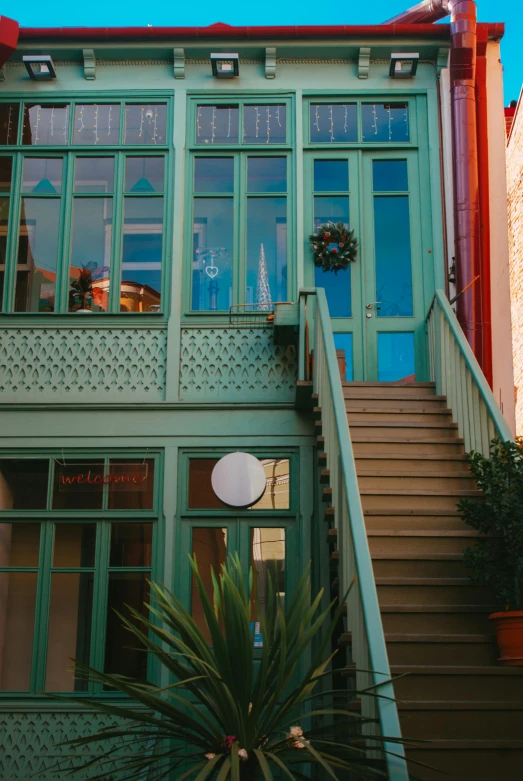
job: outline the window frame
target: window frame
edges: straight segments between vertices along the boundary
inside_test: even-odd
[[[179,452],[179,470],[178,493],[180,501],[179,550],[192,554],[192,530],[196,528],[228,528],[226,553],[239,552],[243,574],[247,579],[250,563],[250,529],[255,528],[283,528],[285,532],[285,585],[286,591],[295,586],[300,575],[302,540],[302,514],[300,510],[300,448],[263,447],[249,447],[249,453],[260,459],[267,458],[289,459],[289,510],[257,510],[226,508],[212,509],[189,509],[188,504],[189,478],[189,463],[191,458],[206,459],[218,459],[234,451],[232,447],[206,448],[185,448]],[[191,609],[191,594],[192,572],[188,559],[183,557],[178,565],[177,582],[178,592],[190,613]]]
[[[327,94],[323,94],[306,90],[303,94],[303,144],[304,148],[317,150],[338,149],[397,149],[408,149],[419,146],[419,132],[418,127],[420,106],[418,96],[426,97],[426,90],[414,89],[406,93],[399,91],[397,95],[391,90],[370,90],[332,91]],[[404,103],[408,104],[409,128],[409,141],[386,141],[372,142],[363,140],[362,131],[362,105],[370,103]],[[310,127],[310,108],[316,104],[357,104],[357,118],[358,138],[354,141],[317,142],[311,140]]]
[[[81,459],[119,459],[126,458],[130,460],[145,458],[154,459],[153,510],[108,510],[106,498],[102,504],[102,509],[90,510],[51,510],[53,479],[53,464],[64,459],[63,451],[40,452],[4,451],[0,453],[0,459],[25,458],[44,459],[49,457],[48,492],[47,509],[27,511],[7,510],[0,511],[0,523],[25,524],[40,523],[40,540],[38,565],[34,567],[0,567],[0,572],[33,572],[37,574],[30,685],[27,691],[0,691],[0,700],[41,698],[45,687],[52,573],[92,572],[94,585],[91,622],[90,665],[103,670],[105,654],[109,578],[110,572],[145,572],[152,581],[160,581],[163,573],[162,542],[165,524],[160,499],[163,489],[163,454],[161,450],[148,451],[99,449],[95,451],[66,451],[65,460],[71,462]],[[119,523],[152,523],[151,567],[109,566],[111,526]],[[54,525],[72,524],[81,525],[94,523],[97,529],[94,565],[90,567],[54,567],[53,562]],[[90,682],[86,691],[59,692],[61,698],[84,696],[107,698],[119,698],[121,694],[102,689],[101,685]],[[157,662],[148,659],[148,677],[153,680],[158,675]],[[108,497],[108,487],[104,486],[103,496]]]
[[[127,322],[130,317],[167,320],[170,308],[170,284],[172,272],[172,237],[173,225],[168,216],[172,201],[174,163],[171,140],[173,133],[173,96],[164,92],[145,95],[141,92],[132,92],[124,98],[119,94],[105,93],[101,96],[80,94],[55,95],[30,100],[19,97],[2,96],[2,103],[19,104],[19,126],[16,144],[0,146],[0,156],[13,158],[12,184],[10,192],[0,194],[10,198],[3,299],[0,303],[0,316],[32,318],[74,318],[77,313],[68,311],[68,287],[71,252],[73,199],[79,197],[103,197],[103,193],[90,193],[74,194],[74,162],[77,157],[115,157],[115,173],[113,197],[113,225],[111,241],[111,266],[109,312],[92,312],[96,317],[122,318]],[[22,193],[23,159],[27,158],[63,158],[62,185],[58,244],[55,307],[53,312],[14,312],[18,243],[22,196],[33,197],[31,193]],[[124,229],[123,201],[125,197],[142,197],[163,198],[163,208],[161,288],[161,310],[157,312],[122,312],[119,307]],[[68,143],[61,145],[22,145],[24,104],[36,104],[41,106],[67,103],[70,107]],[[75,105],[120,105],[120,133],[118,143],[99,146],[92,144],[72,144]],[[166,130],[164,143],[151,145],[123,144],[125,109],[126,105],[141,105],[161,103],[166,105]],[[124,190],[125,157],[159,157],[164,157],[164,192],[126,194]],[[37,198],[56,197],[43,194],[34,194]]]
[[[192,310],[193,215],[194,197],[231,197],[233,201],[233,226],[232,305],[246,304],[247,256],[247,197],[285,197],[287,202],[287,301],[292,299],[296,287],[297,271],[293,250],[296,245],[295,183],[296,179],[296,140],[295,95],[273,92],[264,94],[257,91],[251,94],[217,93],[194,93],[189,95],[187,130],[186,136],[187,146],[186,153],[185,202],[191,206],[185,210],[184,226],[183,281],[183,298],[184,302],[182,319],[187,320],[206,318],[225,322],[229,321],[229,310]],[[285,144],[249,144],[241,142],[243,105],[286,105],[287,136]],[[239,139],[237,144],[196,144],[196,122],[198,105],[224,105],[237,104],[239,109]],[[247,166],[246,159],[250,157],[287,157],[287,190],[280,193],[247,193]],[[196,193],[194,186],[194,161],[195,157],[232,157],[234,161],[234,189],[232,193]],[[259,310],[247,310],[256,320],[266,318],[267,312]],[[238,309],[242,314],[245,306]]]

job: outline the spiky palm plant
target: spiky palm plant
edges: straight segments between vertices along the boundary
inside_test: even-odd
[[[313,600],[308,568],[284,607],[268,572],[266,607],[260,618],[263,647],[255,653],[251,625],[252,571],[246,586],[238,556],[232,556],[217,577],[212,571],[214,604],[209,600],[194,557],[191,563],[212,645],[179,600],[162,585],[152,583],[148,618],[132,608],[129,617],[120,616],[126,628],[166,672],[173,682],[165,688],[113,674],[105,674],[77,662],[77,673],[129,697],[123,702],[111,703],[77,697],[74,702],[118,718],[119,724],[96,734],[66,742],[69,747],[84,748],[103,742],[105,752],[72,769],[69,756],[67,773],[74,775],[88,768],[91,781],[105,779],[153,781],[216,780],[246,781],[282,779],[339,778],[337,772],[355,771],[351,778],[364,779],[386,778],[380,763],[367,757],[360,730],[368,720],[348,707],[349,693],[347,687],[328,691],[321,684],[326,678],[332,656],[324,652],[341,614],[341,607],[321,609],[322,591]],[[313,644],[315,648],[305,673],[300,669]],[[370,692],[366,696],[380,696]]]

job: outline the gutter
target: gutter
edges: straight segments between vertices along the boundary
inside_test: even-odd
[[[338,39],[371,37],[392,39],[406,37],[448,38],[451,33],[451,27],[447,24],[435,25],[428,23],[389,23],[377,25],[295,26],[234,27],[220,22],[206,27],[104,27],[100,28],[78,27],[40,28],[20,27],[20,42],[50,42],[93,41],[108,42],[192,40],[199,41],[220,39],[224,40],[311,39]],[[489,38],[503,36],[504,24],[486,24]]]

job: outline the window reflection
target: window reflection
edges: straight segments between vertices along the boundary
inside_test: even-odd
[[[349,173],[347,160],[314,160],[314,192],[347,192],[349,189]]]
[[[374,196],[374,207],[375,258],[376,268],[376,301],[381,302],[377,317],[413,316],[411,257],[409,205],[408,196]]]
[[[243,142],[250,144],[281,144],[286,142],[286,105],[246,105],[243,109]]]
[[[0,103],[0,145],[15,145],[17,141],[19,121],[19,104]]]
[[[196,144],[234,144],[238,143],[239,137],[239,114],[238,105],[201,105],[197,107],[196,132]]]
[[[76,104],[75,109],[73,140],[73,144],[99,145],[118,144],[120,132],[120,105],[98,104]]]
[[[112,523],[111,530],[110,567],[150,567],[152,556],[152,523]]]
[[[8,523],[0,523],[0,567],[38,567],[40,544],[40,523],[20,523],[16,524]]]
[[[336,275],[331,272],[324,272],[322,268],[315,266],[314,270],[315,276],[315,285],[325,289],[328,304],[331,317],[352,317],[351,290],[351,265],[345,269],[339,271]],[[315,196],[314,201],[314,229],[317,230],[320,226],[330,222],[342,222],[349,225],[349,200],[348,196]]]
[[[400,191],[408,191],[407,160],[374,160],[372,164],[373,168],[373,188],[375,192]]]
[[[161,276],[163,233],[163,198],[125,198],[124,207],[124,223],[122,273],[120,296],[120,310],[132,312],[153,312],[161,310]]]
[[[0,192],[10,192],[12,175],[13,159],[10,155],[6,157],[0,157]]]
[[[414,333],[396,333],[390,332],[388,333],[378,333],[378,381],[383,382],[411,382],[415,380]]]
[[[246,302],[255,304],[252,309],[271,309],[271,303],[287,300],[287,207],[286,198],[249,198],[247,205],[247,279]]]
[[[310,105],[310,139],[311,143],[353,142],[358,140],[357,113],[357,104],[315,104]]]
[[[38,460],[34,459],[0,459],[0,510],[14,509],[19,510],[45,509],[47,502],[47,491],[49,468],[49,459]]]
[[[166,143],[166,104],[126,104],[125,111],[124,143],[136,145],[154,145]]]
[[[2,309],[2,304],[4,284],[6,258],[7,250],[7,240],[9,220],[9,206],[10,198],[4,197],[0,199],[0,312]]]
[[[146,480],[135,484],[126,485],[125,490],[121,490],[121,485],[110,483],[108,497],[108,510],[144,510],[153,508],[154,482],[154,471],[155,463],[154,459],[135,459],[124,458],[122,459],[110,459],[109,463],[112,474],[131,479],[135,476],[142,477],[146,472]]]
[[[26,193],[32,193],[45,195],[61,193],[62,187],[62,176],[63,162],[62,158],[38,158],[26,157],[24,160],[23,170],[22,191]]]
[[[69,278],[69,311],[88,310],[95,312],[106,312],[109,308],[110,265],[111,261],[113,203],[111,198],[74,198],[73,205],[71,247],[71,262]]]
[[[164,188],[164,157],[127,157],[125,163],[125,191],[139,193],[158,192],[162,192]]]
[[[232,193],[234,189],[234,158],[196,157],[194,163],[194,191],[200,193],[219,193],[223,192]]]
[[[259,609],[264,612],[267,604],[269,577],[272,581],[273,587],[276,593],[283,600],[285,596],[285,528],[265,528],[252,528],[250,538],[250,563],[253,575],[253,585],[251,601],[251,620],[256,621],[260,616]]]
[[[364,142],[406,142],[410,141],[409,112],[407,103],[395,103],[377,104],[362,104],[362,138]]]
[[[285,192],[287,189],[287,159],[284,157],[248,157],[248,173],[247,188],[248,192],[261,192],[265,193],[278,192]]]
[[[23,197],[21,205],[21,212],[19,232],[15,306],[15,311],[26,312],[53,312],[55,307],[56,279],[59,241],[60,199],[40,199]]]
[[[196,557],[199,573],[202,579],[205,591],[211,602],[213,602],[213,587],[211,569],[217,576],[226,559],[227,551],[227,528],[209,527],[207,528],[192,528],[192,552]],[[191,573],[191,615],[199,628],[203,633],[209,643],[212,641],[208,630],[201,600],[194,577]]]
[[[64,145],[68,143],[69,123],[69,105],[65,104],[48,105],[30,104],[25,104],[22,133],[22,144],[27,145]]]
[[[149,603],[149,587],[146,580],[150,578],[150,571],[136,572],[122,572],[114,571],[109,573],[106,627],[105,656],[104,671],[143,680],[147,680],[147,654],[124,626],[116,612],[129,616],[129,606],[145,616],[149,615],[145,603]]]
[[[334,342],[338,357],[338,363],[340,367],[340,372],[343,380],[347,381],[353,381],[353,337],[352,333],[334,333]]]
[[[77,524],[59,523],[54,525],[53,567],[67,568],[78,567],[93,567],[95,560],[96,530],[96,524],[92,523],[84,524]]]
[[[32,572],[0,572],[0,691],[27,691],[30,687],[36,600],[37,574]]]
[[[81,573],[53,573],[51,577],[51,586],[45,685],[45,691],[87,691],[88,681],[76,678],[72,659],[89,664],[91,637],[94,581],[94,573],[90,572]]]
[[[289,459],[266,458],[259,460],[265,469],[267,486],[264,494],[256,504],[250,507],[248,511],[259,510],[269,510],[273,509],[282,510],[290,508],[290,464]],[[212,471],[219,459],[215,458],[189,458],[188,509],[222,509],[227,507],[214,493],[211,482]]]
[[[194,198],[193,228],[192,302],[192,309],[200,311],[228,310],[232,302],[232,273],[233,223],[233,198]]]
[[[77,157],[75,167],[75,176],[74,189],[75,193],[103,193],[112,192],[114,188],[114,157]]]

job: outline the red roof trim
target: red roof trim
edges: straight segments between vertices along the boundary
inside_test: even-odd
[[[0,16],[0,66],[3,66],[16,48],[19,36],[19,23],[5,16]]]
[[[235,39],[257,40],[262,39],[337,39],[370,37],[387,38],[410,37],[450,37],[450,24],[404,24],[317,26],[281,26],[235,27],[220,22],[206,27],[110,27],[94,28],[84,27],[36,28],[26,27],[20,28],[20,41],[54,41],[59,42],[82,41],[102,41],[106,42],[184,39],[190,40]],[[500,23],[477,25],[487,28],[488,36],[498,38],[504,35],[504,25]]]
[[[450,37],[450,26],[446,24],[403,24],[348,26],[276,26],[238,27],[219,23],[204,27],[116,27],[94,28],[85,27],[33,28],[28,27],[20,29],[20,41],[46,40],[64,41],[83,40],[117,41],[177,39],[202,40],[223,38],[255,40],[262,39],[291,39],[367,37],[393,38],[406,36],[425,37]]]

